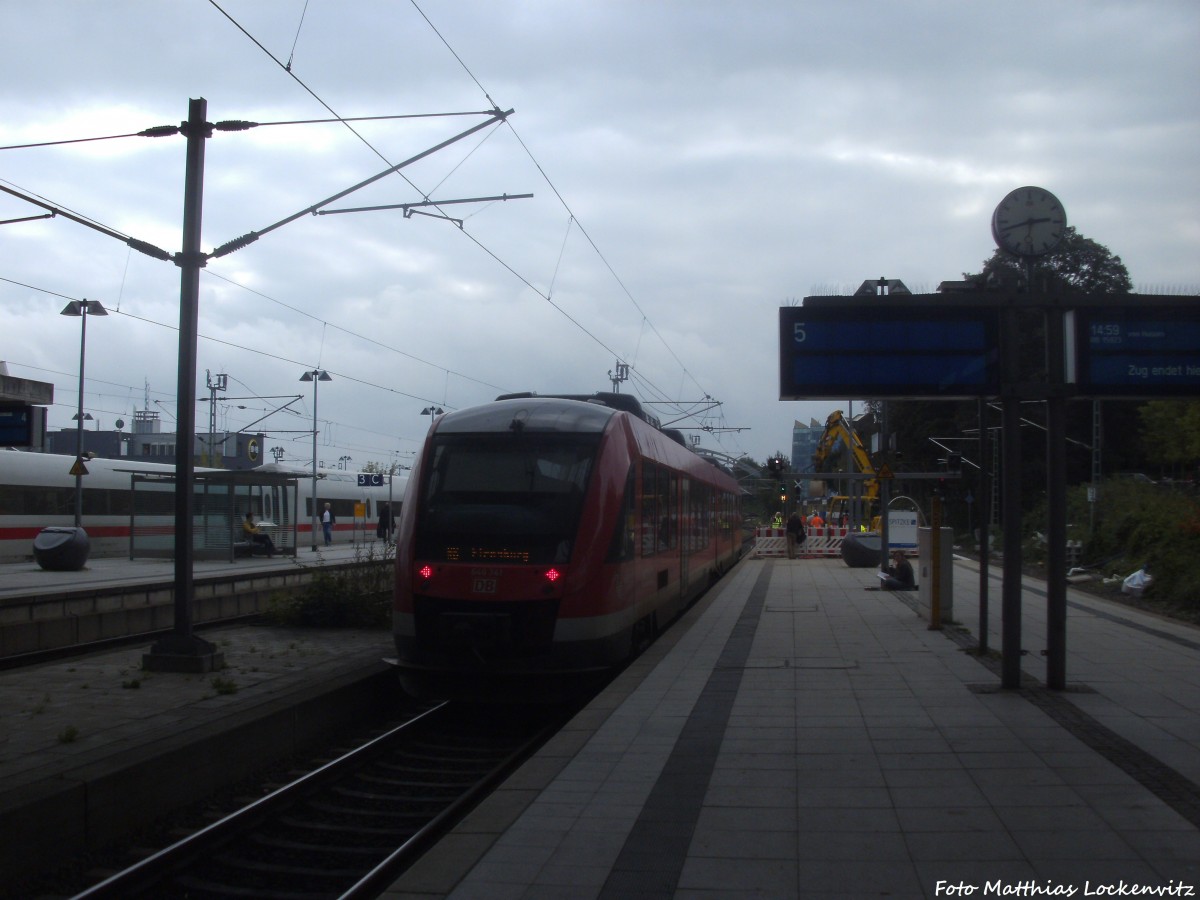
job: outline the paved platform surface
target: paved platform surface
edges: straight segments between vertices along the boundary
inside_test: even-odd
[[[967,652],[978,636],[979,569],[961,560],[953,565],[955,627],[934,631],[911,609],[912,596],[878,590],[873,569],[849,569],[839,560],[746,560],[554,740],[392,887],[387,898],[738,898],[1068,896],[1195,896],[1200,877],[1200,631],[1074,591],[1068,592],[1068,691],[1050,692],[1035,685],[1044,677],[1044,586],[1026,581],[1023,608],[1023,667],[1033,687],[1002,691],[996,662]],[[991,648],[1000,648],[999,578],[991,581]]]
[[[47,571],[32,561],[0,564],[0,604],[17,600],[78,590],[172,582],[174,577],[174,562],[170,559],[104,557],[90,559],[83,569],[76,571]],[[356,544],[339,543],[313,551],[309,546],[301,546],[293,556],[287,555],[243,557],[233,560],[198,560],[193,562],[193,575],[197,581],[213,578],[225,578],[247,572],[281,571],[331,563],[349,562],[365,554],[373,553],[378,557],[383,555],[383,544],[373,539]]]

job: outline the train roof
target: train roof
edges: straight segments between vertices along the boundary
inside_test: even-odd
[[[441,434],[461,434],[505,431],[601,433],[616,412],[624,412],[650,426],[654,432],[677,444],[694,457],[727,474],[728,470],[709,458],[696,454],[678,429],[663,429],[658,418],[647,413],[636,398],[630,395],[605,392],[589,394],[537,394],[533,392],[503,394],[491,403],[446,414],[437,420],[437,431]]]
[[[449,413],[438,418],[436,427],[439,434],[456,434],[511,431],[533,433],[563,432],[586,433],[602,433],[617,409],[584,401],[571,397],[553,397],[519,394],[505,396],[494,402]]]
[[[611,392],[597,392],[590,394],[558,394],[540,395],[534,392],[525,392],[501,395],[495,399],[501,401],[512,399],[564,399],[590,403],[629,413],[636,416],[657,429],[661,429],[660,420],[646,411],[637,399],[630,395]]]

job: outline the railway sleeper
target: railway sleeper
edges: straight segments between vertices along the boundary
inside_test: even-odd
[[[395,791],[373,791],[365,789],[342,787],[334,788],[332,792],[341,798],[367,801],[374,804],[385,804],[394,805],[398,803],[413,806],[446,805],[462,793],[463,788],[470,785],[465,784],[453,786],[439,794],[428,790],[420,794],[411,793],[401,794]]]
[[[362,866],[335,867],[325,864],[325,860],[315,858],[309,853],[300,858],[304,865],[290,863],[286,861],[262,860],[238,854],[224,854],[213,858],[213,862],[218,866],[224,867],[231,873],[250,873],[271,876],[273,887],[280,888],[284,886],[282,882],[283,878],[294,879],[303,887],[311,887],[311,880],[315,879],[327,882],[343,882],[360,877],[364,870]],[[240,884],[243,880],[235,877],[231,883]]]
[[[462,784],[462,779],[448,779],[444,782],[432,781],[428,779],[400,778],[376,774],[360,774],[359,780],[368,785],[377,785],[383,788],[391,788],[397,795],[409,796],[411,792],[430,792],[458,790]]]
[[[324,840],[330,835],[351,835],[360,840],[364,835],[380,839],[380,846],[390,846],[392,840],[404,841],[431,822],[429,817],[414,816],[409,822],[390,822],[387,827],[373,828],[360,823],[288,822],[287,834],[293,834],[295,841],[299,844],[312,844]]]
[[[251,836],[249,844],[267,851],[276,851],[287,854],[301,854],[310,859],[315,855],[331,854],[347,857],[348,862],[358,858],[365,859],[369,862],[378,859],[382,848],[391,847],[390,842],[364,846],[358,842],[333,845],[311,841],[292,840],[280,835],[259,833]],[[353,833],[361,837],[362,831]]]
[[[359,809],[352,813],[344,810],[340,813],[328,812],[321,818],[314,817],[310,826],[315,832],[324,829],[374,829],[381,832],[417,827],[435,817],[441,810],[434,811],[401,809],[368,811]]]
[[[181,876],[172,882],[181,888],[181,896],[191,896],[244,897],[256,900],[326,900],[333,893],[328,890],[320,892],[293,890],[273,890],[265,886],[257,886],[249,888],[219,882],[207,877],[203,878],[195,876]]]

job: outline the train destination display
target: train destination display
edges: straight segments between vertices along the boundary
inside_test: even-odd
[[[1132,306],[1113,308],[1082,308],[1067,312],[1068,368],[1067,380],[1074,384],[1076,393],[1083,396],[1194,396],[1200,393],[1200,309],[1176,306]]]
[[[925,397],[959,398],[995,395],[999,390],[1000,372],[998,315],[989,309],[923,308],[841,306],[780,308],[780,400],[859,396],[878,398]]]

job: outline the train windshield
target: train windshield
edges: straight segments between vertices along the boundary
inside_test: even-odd
[[[429,466],[421,490],[415,550],[420,558],[444,561],[502,564],[568,563],[578,527],[583,499],[599,443],[599,435],[511,434],[450,434],[435,437]]]

